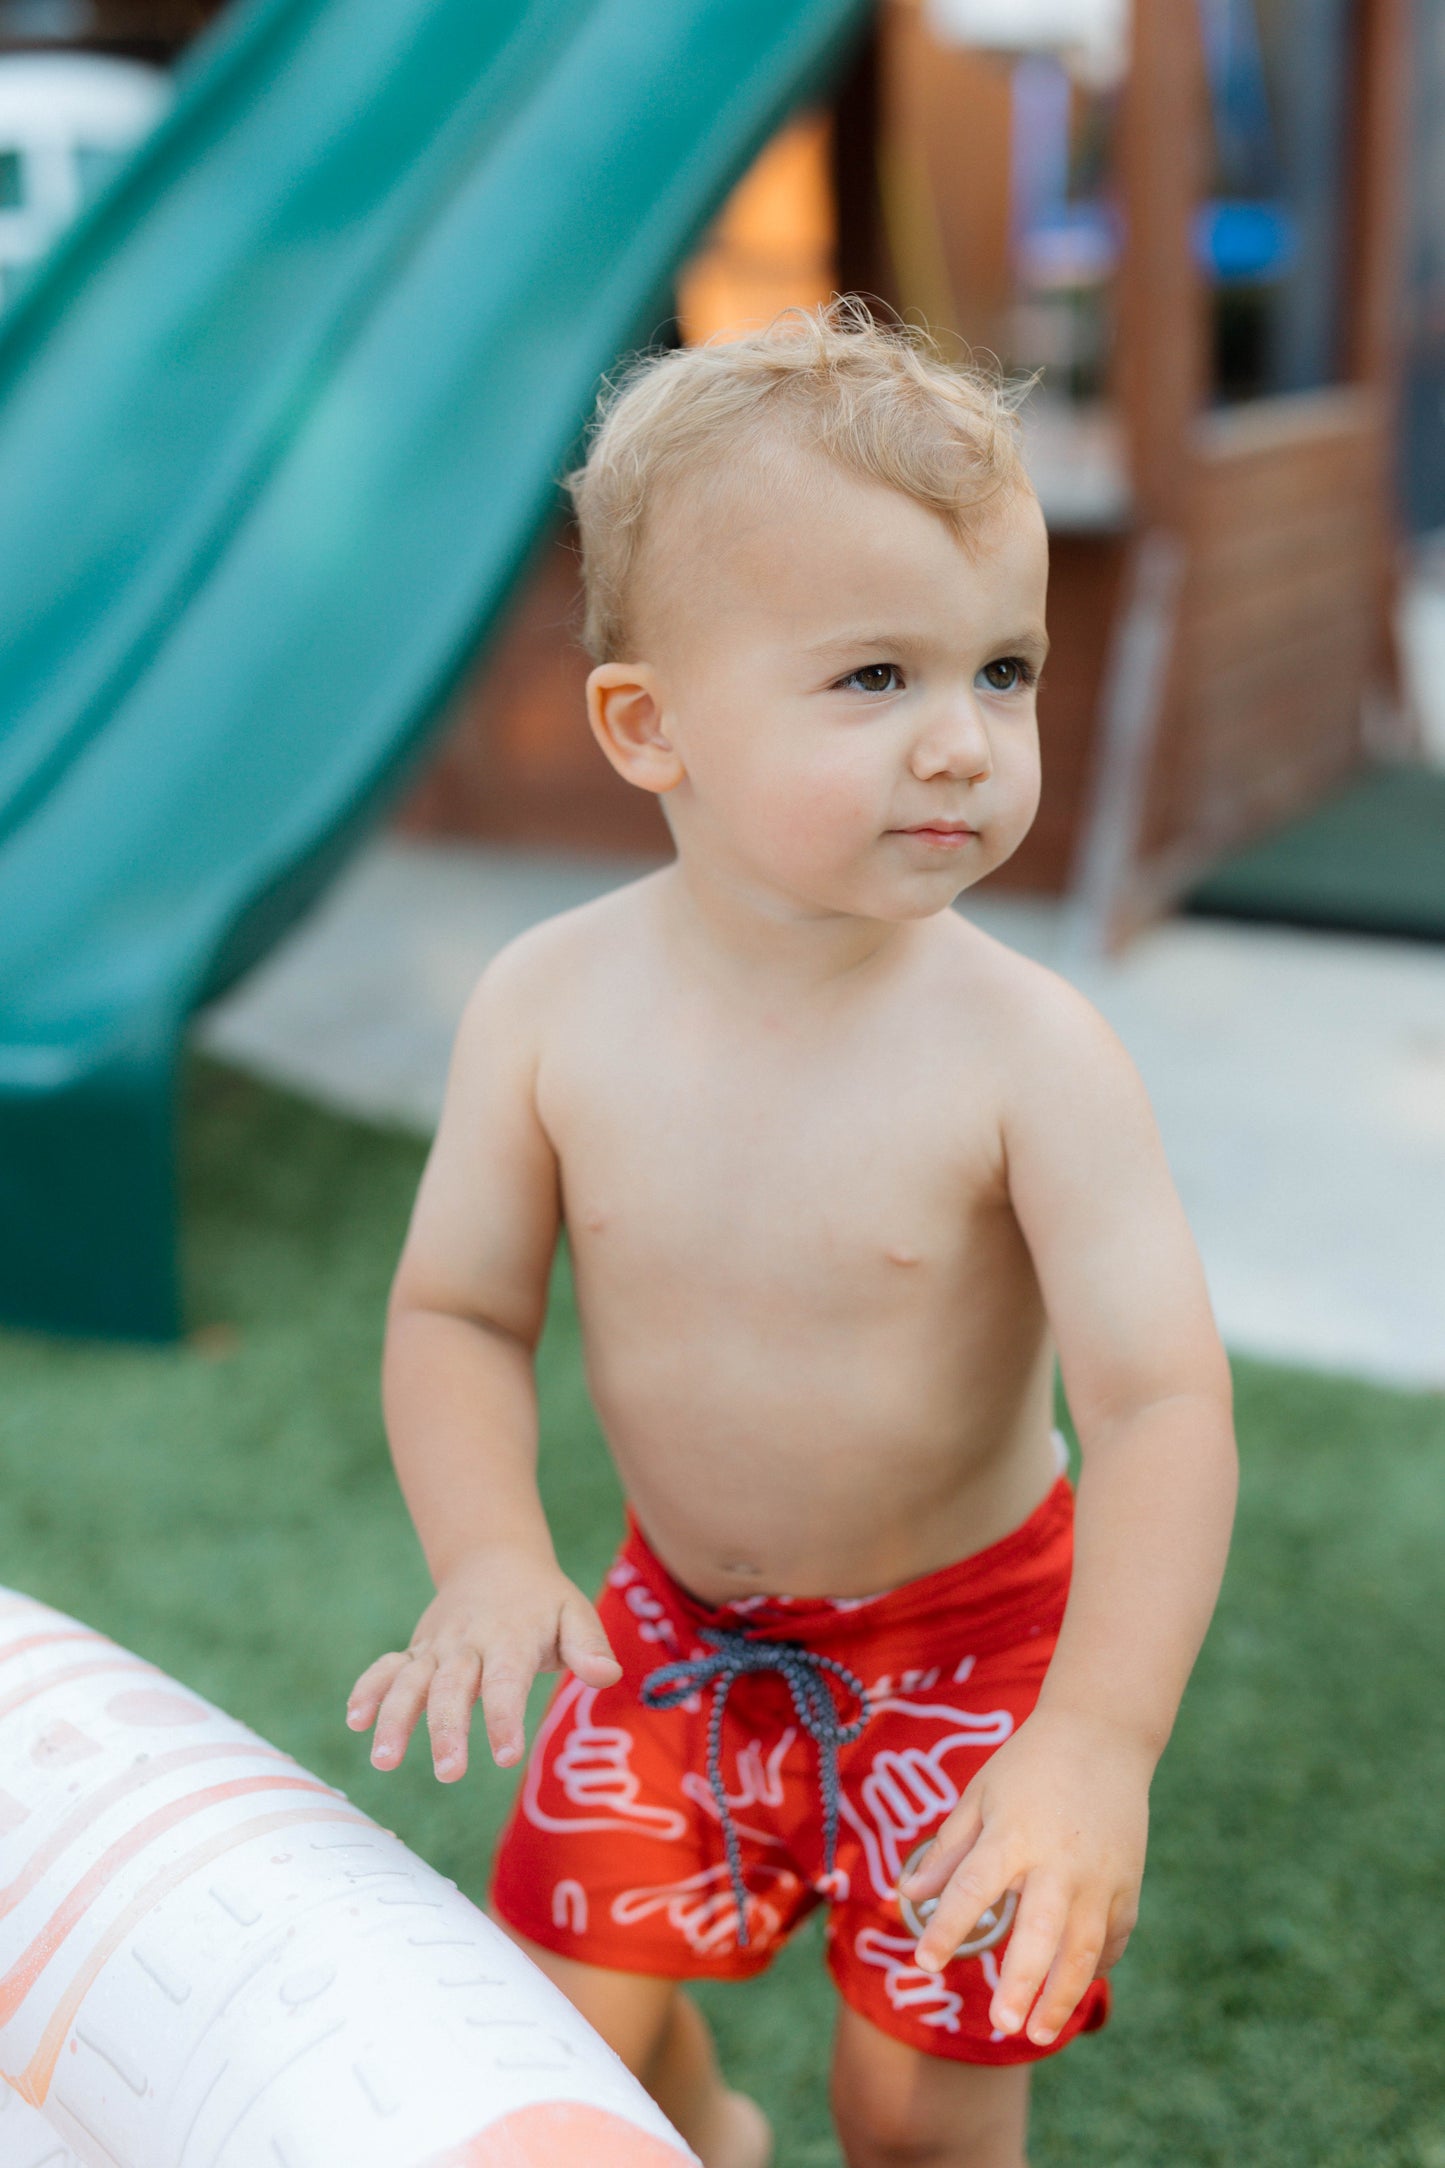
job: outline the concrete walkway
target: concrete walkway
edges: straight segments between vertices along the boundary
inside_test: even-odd
[[[968,899],[970,913],[1000,937],[1065,971],[1096,1002],[1132,1050],[1152,1094],[1181,1191],[1203,1253],[1222,1329],[1234,1349],[1445,1390],[1445,953],[1440,948],[1186,920],[1164,926],[1115,963],[1070,956],[1067,921],[1056,909],[982,896]],[[222,1057],[356,1114],[430,1131],[439,1109],[454,1022],[475,978],[493,953],[528,924],[598,893],[637,869],[624,865],[381,840],[355,863],[304,928],[205,1021],[202,1041]]]

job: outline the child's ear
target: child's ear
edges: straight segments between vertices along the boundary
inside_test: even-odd
[[[587,680],[587,707],[590,726],[611,765],[631,784],[655,794],[665,794],[684,778],[683,764],[666,736],[656,676],[650,666],[640,663],[606,663],[593,668]]]

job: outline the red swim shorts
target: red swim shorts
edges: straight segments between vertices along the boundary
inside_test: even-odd
[[[915,1942],[894,1890],[906,1861],[939,1827],[983,1762],[1032,1711],[1055,1644],[1069,1586],[1074,1495],[1063,1477],[1024,1525],[978,1554],[871,1599],[751,1598],[713,1608],[689,1595],[631,1526],[598,1605],[624,1678],[603,1691],[565,1677],[542,1722],[496,1862],[493,1899],[501,1918],[541,1947],[601,1967],[670,1978],[739,1978],[759,1972],[806,1914],[826,1903],[828,1964],[843,2000],[884,2032],[932,2055],[989,2065],[1032,2061],[1105,2022],[1109,1988],[1096,1980],[1051,2050],[991,2029],[987,2010],[999,1976],[1000,1943],[932,1975],[913,1964]],[[829,1825],[835,1838],[832,1872],[826,1867]]]

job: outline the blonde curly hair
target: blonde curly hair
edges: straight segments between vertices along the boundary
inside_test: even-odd
[[[660,496],[680,482],[736,468],[742,453],[780,482],[788,452],[819,450],[853,475],[900,491],[943,518],[964,541],[988,501],[1027,484],[1020,454],[1017,411],[1033,380],[1009,384],[995,369],[947,360],[926,332],[880,321],[854,296],[814,309],[789,309],[763,328],[736,339],[641,356],[602,389],[583,464],[566,478],[580,530],[585,606],[583,642],[596,663],[624,659],[628,653],[628,605],[648,520]]]

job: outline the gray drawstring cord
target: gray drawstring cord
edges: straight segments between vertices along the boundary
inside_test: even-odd
[[[738,1629],[702,1627],[699,1636],[713,1647],[714,1654],[663,1664],[644,1679],[639,1694],[644,1706],[660,1710],[674,1707],[711,1685],[707,1771],[723,1832],[732,1889],[738,1910],[738,1946],[749,1946],[741,1849],[723,1778],[721,1752],[723,1716],[732,1686],[745,1673],[777,1672],[787,1681],[799,1723],[818,1748],[820,1788],[824,1807],[824,1875],[833,1873],[839,1822],[838,1748],[858,1739],[870,1716],[870,1704],[863,1683],[845,1666],[794,1642],[758,1639]],[[859,1705],[860,1714],[850,1724],[842,1725],[829,1677],[837,1678]]]

